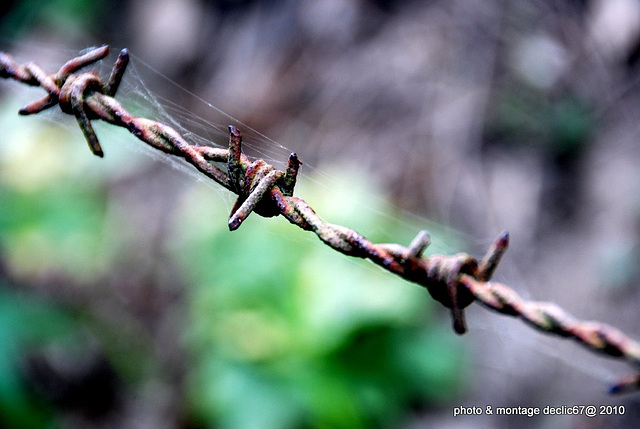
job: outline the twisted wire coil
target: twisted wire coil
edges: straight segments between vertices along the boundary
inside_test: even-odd
[[[142,141],[158,150],[184,159],[202,173],[238,196],[229,220],[229,228],[235,231],[252,211],[266,217],[282,215],[292,224],[316,234],[323,243],[345,255],[367,259],[393,273],[426,288],[432,297],[451,311],[454,330],[461,335],[467,330],[463,310],[475,301],[496,312],[517,317],[542,332],[573,339],[593,351],[627,361],[636,368],[636,373],[619,381],[610,387],[612,394],[640,389],[640,344],[617,329],[603,323],[578,320],[553,303],[525,301],[512,289],[505,284],[489,281],[508,245],[508,233],[502,233],[480,261],[466,254],[422,256],[429,243],[429,235],[422,230],[408,247],[393,243],[373,243],[355,230],[326,222],[302,199],[293,195],[297,172],[301,164],[296,154],[291,154],[285,171],[278,170],[261,159],[252,161],[242,153],[242,135],[236,127],[230,126],[229,150],[189,144],[176,130],[157,121],[132,115],[114,98],[129,60],[127,49],[122,50],[106,83],[94,72],[75,73],[81,69],[106,57],[109,51],[108,46],[102,46],[68,61],[56,73],[47,74],[33,63],[17,64],[10,55],[0,52],[0,77],[15,80],[31,86],[40,86],[48,93],[43,99],[30,103],[18,112],[23,115],[35,114],[56,105],[64,112],[75,116],[92,152],[99,157],[105,155],[90,122],[98,119],[126,129]],[[215,164],[226,163],[226,171]]]

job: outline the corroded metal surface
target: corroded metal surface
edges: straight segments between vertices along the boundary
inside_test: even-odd
[[[127,129],[140,140],[163,152],[183,158],[201,172],[238,196],[229,219],[229,228],[235,231],[252,212],[267,217],[281,215],[300,228],[314,232],[323,243],[346,255],[367,259],[395,274],[425,287],[433,298],[451,310],[454,330],[460,335],[466,331],[464,309],[475,301],[496,312],[518,317],[535,328],[547,333],[574,339],[594,351],[625,360],[640,369],[640,344],[613,327],[601,323],[579,321],[552,303],[525,301],[514,290],[503,284],[489,281],[508,245],[508,233],[502,233],[480,261],[467,254],[422,256],[430,241],[427,232],[421,231],[408,247],[391,243],[373,243],[357,231],[323,221],[304,200],[293,195],[298,170],[301,164],[296,154],[291,154],[285,171],[278,170],[261,159],[252,161],[242,151],[242,135],[236,127],[230,126],[229,150],[189,144],[176,130],[160,122],[131,115],[114,97],[125,71],[129,57],[126,49],[121,51],[107,84],[94,72],[75,73],[81,69],[106,57],[110,49],[103,45],[67,62],[55,74],[47,74],[32,62],[20,66],[8,54],[0,53],[0,77],[13,79],[32,86],[40,86],[48,93],[45,97],[29,104],[18,112],[23,115],[34,114],[56,105],[64,112],[75,116],[92,152],[102,158],[103,151],[90,122],[99,119]],[[638,390],[640,386],[640,375],[636,374],[621,380],[609,389],[614,393]],[[226,171],[218,167],[216,163],[226,164]]]

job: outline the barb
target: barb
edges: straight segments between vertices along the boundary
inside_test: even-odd
[[[523,301],[508,285],[489,281],[508,245],[509,235],[503,232],[480,261],[467,254],[422,256],[430,241],[428,233],[421,231],[408,247],[391,243],[373,243],[355,230],[323,221],[304,200],[293,195],[298,170],[301,163],[295,152],[291,154],[285,171],[278,170],[261,159],[251,161],[242,151],[242,133],[234,126],[229,126],[229,150],[189,144],[174,128],[153,120],[134,116],[127,112],[114,97],[125,71],[129,58],[127,50],[122,50],[106,83],[94,72],[75,73],[79,70],[106,57],[109,49],[104,45],[69,61],[53,74],[47,74],[32,62],[20,66],[8,54],[0,53],[0,77],[13,79],[28,85],[41,87],[48,93],[43,99],[30,103],[18,112],[23,115],[35,114],[57,105],[66,113],[75,116],[92,152],[102,158],[103,152],[90,121],[98,119],[127,129],[140,140],[160,151],[183,158],[201,172],[238,196],[228,223],[230,230],[236,230],[253,211],[263,217],[284,216],[290,223],[316,234],[323,243],[346,255],[366,259],[407,280],[424,286],[432,297],[451,311],[454,329],[459,335],[467,331],[463,310],[475,301],[496,312],[519,317],[538,330],[562,337],[573,338],[593,351],[626,360],[640,370],[640,344],[613,327],[595,322],[579,321],[552,303]],[[640,389],[640,371],[614,384],[609,391],[617,393]],[[225,171],[215,164],[227,165]]]

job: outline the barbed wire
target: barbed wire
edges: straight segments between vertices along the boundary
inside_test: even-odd
[[[58,104],[63,112],[75,116],[92,152],[102,158],[103,150],[91,124],[92,120],[101,120],[127,129],[139,139],[158,150],[184,159],[202,173],[238,196],[227,225],[233,232],[253,212],[265,217],[282,215],[292,224],[316,234],[323,243],[346,255],[366,259],[407,280],[422,285],[434,299],[451,310],[454,331],[461,335],[467,330],[463,310],[476,301],[490,309],[503,314],[519,317],[528,324],[543,332],[575,340],[593,351],[624,360],[640,370],[640,344],[612,326],[597,322],[577,320],[555,304],[544,302],[525,301],[511,288],[501,283],[489,281],[508,245],[509,233],[502,233],[480,261],[467,254],[422,256],[430,241],[427,231],[421,231],[407,247],[393,243],[373,243],[357,231],[322,220],[304,200],[293,195],[297,174],[301,163],[295,152],[290,155],[286,169],[282,172],[261,159],[252,161],[242,152],[242,135],[236,126],[229,126],[229,149],[189,144],[175,129],[154,120],[133,116],[114,98],[129,61],[128,50],[121,50],[106,84],[96,72],[75,72],[104,58],[110,53],[107,45],[88,51],[64,64],[56,73],[48,74],[33,63],[17,64],[10,55],[0,52],[0,77],[19,81],[28,85],[41,87],[48,93],[45,97],[27,105],[18,111],[22,115],[35,114]],[[640,371],[611,385],[610,393],[628,392],[640,389]]]

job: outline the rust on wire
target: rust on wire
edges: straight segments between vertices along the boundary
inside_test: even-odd
[[[367,259],[393,273],[426,288],[432,297],[451,310],[454,331],[462,335],[467,329],[463,310],[475,301],[496,312],[518,317],[540,331],[575,340],[593,351],[626,360],[638,370],[640,366],[640,344],[613,327],[602,323],[577,320],[559,307],[551,303],[524,301],[514,290],[503,284],[489,281],[508,245],[509,237],[506,232],[501,234],[480,261],[467,254],[422,256],[430,242],[429,235],[424,231],[420,232],[408,247],[387,243],[374,244],[355,230],[323,221],[304,200],[292,195],[301,162],[295,153],[291,153],[285,171],[278,170],[261,159],[252,161],[242,151],[242,133],[234,126],[229,126],[229,149],[190,145],[175,129],[154,120],[133,116],[114,98],[129,61],[128,51],[122,49],[106,84],[96,72],[75,72],[106,57],[109,51],[108,45],[91,50],[67,62],[55,74],[48,74],[32,62],[20,66],[7,53],[0,53],[0,77],[13,79],[29,85],[42,87],[47,93],[45,97],[29,104],[18,111],[22,115],[35,114],[56,105],[64,112],[75,116],[92,152],[102,158],[103,151],[91,124],[92,120],[98,119],[127,129],[139,139],[158,150],[184,159],[201,172],[238,196],[228,222],[230,230],[236,230],[252,212],[265,217],[281,215],[294,225],[316,234],[323,243],[346,255]],[[621,393],[640,389],[640,371],[612,385],[609,392]],[[226,165],[226,170],[219,168],[215,163]]]

